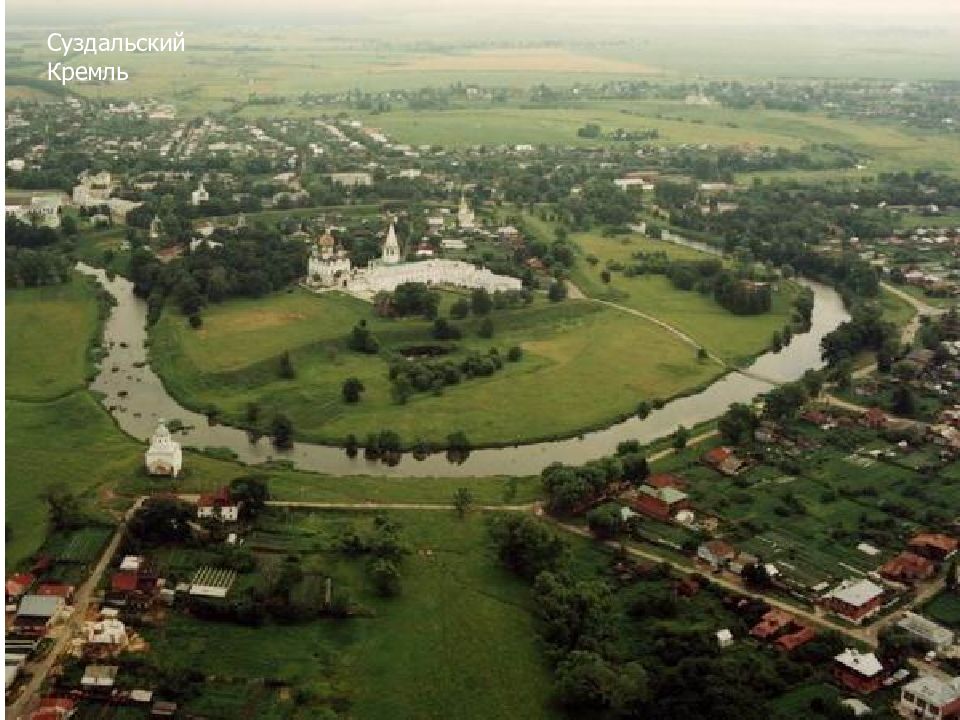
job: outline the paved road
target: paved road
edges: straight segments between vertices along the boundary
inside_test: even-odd
[[[33,676],[12,704],[7,706],[6,715],[7,720],[14,720],[27,715],[38,701],[41,687],[51,669],[67,648],[71,640],[79,630],[84,619],[94,592],[120,543],[126,527],[126,521],[145,499],[139,497],[127,512],[124,519],[118,526],[90,575],[75,593],[72,616],[58,628],[55,643],[43,660],[27,667]]]

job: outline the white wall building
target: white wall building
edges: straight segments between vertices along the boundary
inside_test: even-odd
[[[458,211],[458,224],[461,230],[473,230],[475,227],[475,215],[468,205],[465,197],[461,194],[460,205]]]
[[[938,720],[942,718],[955,717],[960,713],[960,676],[946,681],[932,676],[921,676],[904,685],[901,690],[900,709],[902,716],[920,718],[924,720]]]
[[[378,292],[393,292],[398,285],[415,282],[430,285],[449,285],[468,288],[482,288],[491,293],[522,289],[522,281],[518,278],[496,274],[486,268],[479,268],[467,262],[441,259],[431,259],[415,262],[401,262],[400,246],[392,223],[382,249],[381,260],[371,262],[367,268],[353,268],[349,259],[339,255],[324,259],[317,250],[312,253],[308,263],[308,281],[324,287],[336,287],[359,297],[370,298]]]
[[[192,192],[191,197],[192,205],[197,206],[208,201],[209,199],[209,194],[206,190],[202,181],[198,183],[198,188]]]
[[[145,455],[145,464],[148,471],[151,475],[168,475],[176,478],[182,468],[182,453],[180,444],[173,440],[170,432],[161,419],[151,440],[151,444]]]

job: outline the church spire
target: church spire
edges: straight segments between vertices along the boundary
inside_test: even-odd
[[[382,255],[382,262],[386,264],[397,264],[400,260],[400,249],[398,240],[396,234],[393,220],[391,220],[386,239],[383,246]]]

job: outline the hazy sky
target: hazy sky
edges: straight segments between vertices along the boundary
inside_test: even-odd
[[[132,3],[128,0],[6,0],[7,22],[23,20],[39,22],[68,18],[121,18],[129,20],[157,18],[186,20],[219,18],[221,22],[257,20],[264,23],[307,22],[363,23],[372,21],[405,23],[420,17],[434,24],[443,19],[453,22],[467,18],[491,21],[492,26],[510,16],[551,26],[559,19],[588,18],[595,24],[615,26],[626,21],[631,24],[641,19],[649,22],[739,24],[820,24],[826,22],[857,22],[865,27],[891,24],[944,26],[950,22],[960,26],[960,0],[485,0],[478,2],[463,0],[271,0],[169,0],[146,3]]]

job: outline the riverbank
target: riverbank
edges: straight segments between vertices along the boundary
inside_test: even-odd
[[[104,394],[104,402],[125,432],[141,440],[147,440],[160,418],[177,419],[190,429],[180,434],[181,443],[194,448],[228,448],[239,461],[253,465],[284,459],[297,469],[337,476],[436,477],[533,476],[554,461],[580,465],[587,460],[612,454],[621,441],[636,440],[645,444],[674,431],[678,425],[690,427],[719,416],[732,402],[746,402],[772,386],[756,377],[784,381],[799,379],[807,369],[821,367],[819,345],[821,338],[849,317],[838,294],[826,285],[808,283],[816,296],[810,332],[796,337],[787,349],[761,356],[749,369],[755,377],[733,372],[712,383],[699,393],[669,401],[643,419],[634,416],[620,423],[570,439],[510,447],[476,450],[452,463],[443,455],[434,454],[420,459],[405,454],[390,465],[360,456],[351,457],[340,448],[297,442],[290,451],[278,451],[266,437],[254,441],[241,429],[208,423],[206,417],[184,408],[171,397],[147,363],[146,304],[134,297],[130,283],[122,278],[107,279],[103,272],[85,266],[85,271],[96,276],[118,300],[107,323],[105,347],[109,348],[102,371],[90,388]]]

